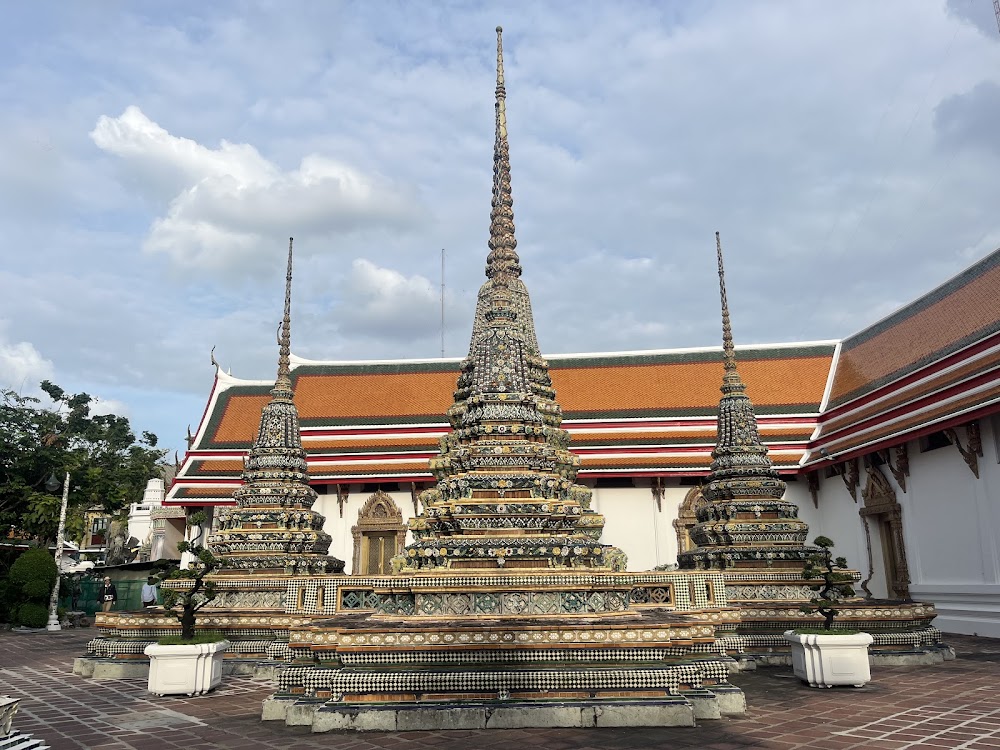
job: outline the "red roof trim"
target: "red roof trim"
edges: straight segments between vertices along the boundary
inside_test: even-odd
[[[814,471],[821,468],[902,444],[948,428],[965,424],[997,412],[997,404],[993,402],[969,411],[902,434],[898,434],[864,446],[844,451],[802,467],[802,473]]]
[[[895,391],[900,390],[916,382],[927,378],[962,361],[993,347],[1000,343],[1000,331],[980,341],[914,372],[898,380],[887,384],[863,396],[828,410],[819,415],[819,423],[824,423],[848,411],[852,411]]]
[[[827,445],[833,442],[844,439],[854,433],[859,432],[869,427],[918,410],[970,390],[979,385],[990,383],[997,380],[1000,373],[1000,368],[995,367],[986,372],[940,391],[920,398],[915,401],[896,407],[889,411],[878,414],[861,422],[852,424],[826,435],[822,435],[812,444],[816,446]]]

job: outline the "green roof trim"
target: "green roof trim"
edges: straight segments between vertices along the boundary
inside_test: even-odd
[[[688,352],[671,352],[640,354],[612,354],[581,357],[558,357],[546,358],[551,369],[579,369],[593,367],[612,367],[675,364],[722,363],[722,347],[716,349]],[[832,357],[836,344],[816,344],[807,346],[738,348],[736,354],[737,362],[746,361],[796,359],[819,357]]]
[[[406,374],[430,372],[435,373],[453,373],[457,376],[460,371],[461,362],[440,361],[442,362],[420,362],[323,364],[317,365],[308,364],[296,366],[291,372],[293,383],[300,377],[315,376],[346,375],[397,374]]]

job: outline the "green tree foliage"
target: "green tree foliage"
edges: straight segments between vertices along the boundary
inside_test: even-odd
[[[29,628],[41,628],[47,626],[49,610],[47,606],[36,602],[27,602],[19,605],[16,621],[19,624]]]
[[[38,399],[19,395],[11,390],[0,390],[0,529],[12,526],[40,540],[54,540],[62,497],[45,490],[45,482],[52,474],[61,482],[67,470],[72,474],[66,537],[77,538],[81,535],[83,511],[95,505],[114,515],[139,498],[148,480],[159,475],[158,463],[166,453],[156,448],[157,437],[146,431],[137,439],[127,418],[112,414],[98,415],[90,413],[95,399],[85,393],[69,394],[50,381],[42,381],[41,387],[55,405],[46,409]]]
[[[818,612],[825,618],[824,629],[832,630],[834,618],[840,612],[835,607],[840,600],[854,596],[853,575],[841,572],[849,567],[845,557],[834,558],[831,550],[835,543],[827,536],[818,536],[813,543],[820,549],[810,556],[803,571],[803,578],[809,580],[819,580],[820,582],[809,587],[819,595],[811,600],[811,606],[802,606],[801,611],[808,613]]]
[[[48,550],[41,548],[34,548],[26,551],[15,560],[10,569],[6,591],[7,605],[15,622],[31,627],[43,627],[48,621],[48,601],[56,576],[56,565],[53,557]]]

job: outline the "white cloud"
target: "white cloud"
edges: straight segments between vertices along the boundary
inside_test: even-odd
[[[92,402],[90,411],[92,415],[105,415],[112,414],[126,418],[130,417],[130,410],[128,404],[118,399],[94,397]]]
[[[395,339],[403,339],[435,335],[440,329],[440,292],[431,281],[420,275],[406,276],[395,270],[381,267],[365,259],[355,259],[352,264],[350,275],[345,283],[342,317],[345,329],[351,329],[359,333],[379,335]]]
[[[43,380],[53,378],[54,364],[40,354],[34,345],[27,341],[9,342],[0,337],[0,385],[22,394],[38,393],[38,384]]]
[[[319,154],[305,155],[297,169],[284,171],[248,144],[234,144],[224,140],[215,150],[189,139],[175,136],[147,117],[137,106],[130,106],[117,118],[102,116],[90,135],[97,147],[122,159],[140,181],[151,198],[173,195],[164,215],[154,221],[142,247],[146,252],[165,255],[178,267],[188,269],[247,269],[256,257],[273,255],[281,237],[299,233],[324,236],[370,229],[401,231],[415,224],[418,214],[414,190],[372,173],[364,173],[344,163]]]

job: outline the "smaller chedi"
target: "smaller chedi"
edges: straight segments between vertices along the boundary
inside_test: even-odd
[[[783,632],[791,628],[816,626],[818,616],[801,611],[812,598],[814,581],[804,576],[804,568],[819,549],[806,543],[809,527],[798,515],[798,505],[785,499],[786,486],[772,464],[761,438],[753,405],[737,367],[725,281],[721,242],[716,232],[716,245],[722,312],[724,374],[721,389],[716,444],[707,481],[700,490],[704,500],[689,536],[697,546],[678,555],[681,570],[721,571],[726,583],[727,601],[740,609],[740,623],[735,634],[727,634],[719,639],[729,653],[750,663],[791,660]],[[891,606],[873,606],[871,602],[855,599],[844,602],[840,625],[873,633],[872,656],[916,663],[940,661],[951,653],[941,642],[940,632],[930,625],[936,614],[933,604],[909,601],[893,602]],[[852,570],[845,573],[853,580],[860,580],[860,574]]]
[[[325,517],[311,509],[317,498],[317,492],[309,486],[306,453],[302,446],[298,415],[289,373],[291,284],[292,278],[292,239],[289,240],[284,312],[280,329],[278,371],[270,402],[263,408],[258,434],[245,460],[242,486],[232,494],[237,506],[219,510],[209,542],[210,548],[228,569],[289,574],[326,574],[343,572],[345,562],[327,555],[332,538],[323,529]]]

